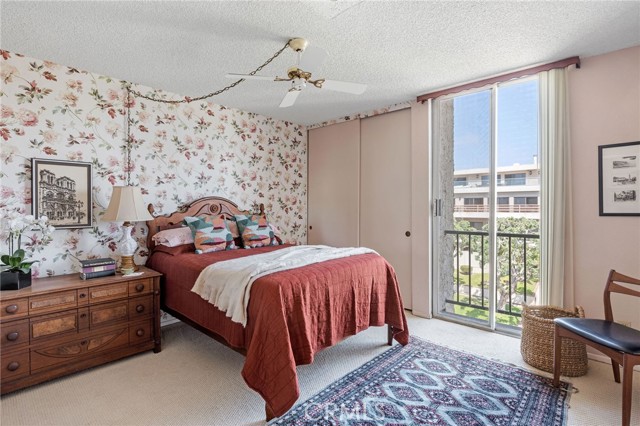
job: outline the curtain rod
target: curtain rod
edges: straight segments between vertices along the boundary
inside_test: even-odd
[[[418,96],[417,101],[422,103],[430,99],[449,94],[460,92],[464,90],[483,87],[490,84],[499,83],[526,76],[532,75],[541,72],[559,68],[565,68],[574,64],[578,68],[580,68],[580,59],[577,55],[569,58],[508,73],[452,87],[445,89],[432,92]]]

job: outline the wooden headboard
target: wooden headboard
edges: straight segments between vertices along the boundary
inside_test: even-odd
[[[253,214],[253,212],[240,210],[236,204],[226,198],[211,196],[195,200],[188,204],[184,205],[174,212],[169,214],[156,216],[153,204],[148,204],[148,211],[155,219],[146,222],[148,227],[147,248],[150,250],[154,248],[155,244],[152,239],[155,234],[163,230],[184,226],[183,219],[188,216],[213,216],[222,214],[230,218],[236,214]],[[259,214],[264,214],[264,204],[259,204]]]

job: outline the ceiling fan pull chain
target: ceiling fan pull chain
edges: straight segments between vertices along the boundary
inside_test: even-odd
[[[156,102],[171,104],[186,103],[203,100],[220,94],[236,86],[246,80],[240,79],[219,90],[209,93],[209,94],[193,98],[189,97],[179,100],[170,100],[162,99],[145,95],[138,91],[131,89],[132,83],[128,83],[126,87],[129,93],[141,98]],[[248,74],[250,75],[254,75],[270,63],[289,47],[289,40],[284,46],[260,66],[253,71]],[[300,52],[298,52],[299,58],[300,56]]]

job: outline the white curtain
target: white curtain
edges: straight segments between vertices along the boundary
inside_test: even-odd
[[[542,303],[558,306],[572,307],[574,302],[573,263],[573,226],[572,213],[569,126],[567,69],[563,68],[539,73],[540,101],[540,136],[542,171],[541,192],[543,210],[541,228],[541,261]]]

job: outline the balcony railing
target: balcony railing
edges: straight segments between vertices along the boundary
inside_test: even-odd
[[[537,177],[525,177],[523,178],[503,178],[497,180],[497,186],[540,186],[540,179]],[[459,180],[454,180],[453,184],[455,189],[462,188],[466,188],[489,187],[489,179],[470,179],[464,180],[464,178]]]
[[[499,213],[540,213],[540,206],[537,204],[498,204],[495,209]],[[454,212],[459,213],[459,212],[470,213],[480,213],[489,212],[489,204],[478,204],[476,205],[454,205]]]
[[[539,256],[533,255],[535,250],[539,254],[539,235],[497,232],[497,261],[498,269],[496,281],[498,287],[496,305],[496,312],[517,318],[521,317],[521,305],[533,302],[538,284],[537,279],[532,280],[537,274],[539,270]],[[489,307],[488,273],[487,258],[488,232],[482,231],[465,231],[449,230],[444,233],[454,239],[453,253],[454,259],[454,289],[452,297],[444,302],[455,305],[488,311]]]

